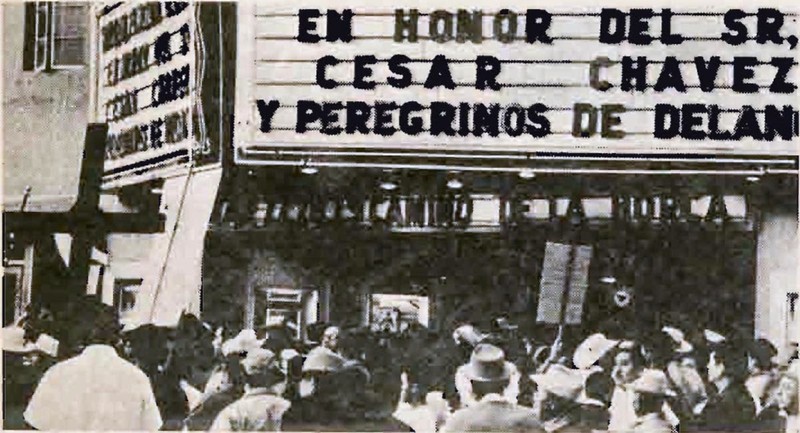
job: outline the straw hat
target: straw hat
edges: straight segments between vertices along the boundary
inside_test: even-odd
[[[672,339],[676,346],[675,348],[675,352],[680,353],[689,353],[693,351],[693,345],[687,341],[686,341],[684,333],[679,329],[669,326],[664,326],[661,331],[665,333]]]
[[[726,337],[723,335],[713,330],[705,329],[704,331],[704,335],[706,339],[709,343],[716,344],[720,344],[726,341]]]
[[[344,364],[344,359],[334,352],[323,347],[318,347],[308,353],[301,370],[304,372],[328,372],[337,371],[343,368]]]
[[[471,325],[462,325],[456,329],[453,333],[453,337],[456,342],[464,342],[472,346],[477,346],[480,342],[484,340],[486,336],[477,330],[478,329]]]
[[[241,363],[246,374],[251,375],[265,372],[278,367],[276,363],[277,357],[273,352],[267,349],[257,348],[247,352],[246,357],[241,362]]]
[[[18,353],[30,353],[38,350],[35,343],[26,341],[24,337],[25,330],[18,326],[13,325],[2,328],[2,350],[7,352]]]
[[[641,376],[631,384],[631,388],[636,392],[641,393],[660,395],[673,397],[677,395],[670,387],[668,378],[664,372],[660,370],[650,369],[646,369],[639,375]]]
[[[542,374],[536,374],[530,375],[530,378],[541,388],[552,394],[562,398],[570,400],[582,405],[605,406],[598,400],[590,398],[586,395],[585,382],[587,376],[584,371],[571,369],[559,364],[554,364],[548,368],[546,372]]]
[[[511,331],[516,330],[518,329],[518,325],[514,324],[511,323],[508,318],[504,317],[500,317],[500,318],[495,319],[495,325],[496,325],[498,329],[502,330]]]
[[[233,338],[226,341],[222,344],[222,352],[225,356],[235,353],[245,353],[251,350],[261,347],[265,340],[258,339],[254,329],[244,329]]]
[[[602,332],[588,336],[576,349],[573,356],[573,364],[580,369],[585,369],[590,367],[616,346],[620,342],[617,340],[608,339]]]
[[[500,382],[510,379],[513,369],[512,364],[506,361],[503,350],[491,344],[480,344],[473,350],[470,361],[465,367],[464,373],[469,380],[479,382]]]

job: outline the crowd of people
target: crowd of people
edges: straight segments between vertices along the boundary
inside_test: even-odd
[[[767,341],[706,330],[690,334],[703,337],[695,340],[676,326],[665,326],[641,342],[595,332],[571,343],[559,327],[551,341],[533,341],[506,318],[498,318],[486,332],[471,324],[461,324],[442,334],[413,323],[399,334],[367,328],[343,329],[329,323],[309,328],[307,339],[298,340],[288,323],[232,332],[186,315],[176,329],[144,328],[121,334],[113,310],[81,308],[85,332],[62,335],[30,320],[4,330],[4,351],[23,353],[27,367],[50,360],[43,375],[25,396],[24,418],[30,427],[42,430],[140,430],[278,431],[285,427],[337,424],[343,427],[366,420],[392,420],[399,429],[420,432],[483,431],[569,433],[601,431],[616,432],[745,431],[798,433],[798,379],[800,364],[796,355],[779,361],[776,349]],[[53,340],[75,345],[54,347]]]

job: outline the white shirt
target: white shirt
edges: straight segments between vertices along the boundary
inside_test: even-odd
[[[280,431],[283,415],[291,406],[291,402],[271,393],[265,388],[255,388],[245,392],[244,396],[228,406],[219,413],[209,430],[214,431]]]
[[[782,410],[782,414],[786,422],[786,426],[785,433],[800,433],[800,417],[797,415],[787,415]]]
[[[119,357],[113,347],[102,345],[93,345],[86,348],[82,354],[54,365],[43,376],[24,413],[25,420],[38,430],[101,430],[154,431],[161,427],[162,421],[148,377],[137,367]]]
[[[633,403],[635,398],[635,394],[629,387],[615,386],[612,396],[609,408],[609,426],[608,430],[614,432],[627,432],[633,430],[638,418],[635,412]]]
[[[445,400],[437,404],[427,403],[415,406],[405,402],[401,402],[393,414],[394,418],[408,426],[418,433],[434,433],[444,425],[449,415],[449,409]]]

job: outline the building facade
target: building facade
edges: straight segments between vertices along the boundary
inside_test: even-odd
[[[22,212],[41,212],[64,213],[73,205],[77,194],[88,114],[90,87],[90,48],[89,3],[76,3],[27,2],[2,5],[3,65],[3,208],[6,230],[11,220],[25,217]],[[4,321],[9,322],[19,318],[28,303],[42,293],[53,293],[66,271],[66,262],[69,255],[68,236],[48,230],[4,231]]]
[[[85,66],[60,70],[25,71],[25,5],[4,5],[6,65],[5,119],[6,198],[25,190],[22,174],[31,162],[28,136],[45,131],[42,142],[55,149],[31,150],[43,160],[78,161],[87,122],[108,124],[101,207],[104,212],[157,212],[166,216],[163,230],[152,233],[110,232],[103,241],[102,300],[119,307],[127,324],[173,325],[184,311],[233,328],[292,322],[301,338],[316,321],[396,327],[416,322],[444,330],[461,321],[478,321],[505,314],[535,324],[548,242],[592,246],[592,256],[580,276],[586,299],[581,326],[628,327],[632,315],[658,326],[691,319],[697,325],[767,337],[786,354],[797,341],[797,172],[796,139],[749,143],[673,140],[655,142],[641,126],[650,125],[659,94],[616,93],[617,102],[637,109],[621,115],[632,129],[625,138],[574,131],[569,114],[575,101],[613,102],[584,79],[593,57],[575,58],[575,53],[608,53],[607,47],[577,36],[539,52],[494,27],[513,15],[485,13],[482,29],[501,33],[482,42],[460,41],[446,23],[448,3],[434,2],[415,19],[408,7],[399,19],[392,9],[357,0],[345,10],[302,16],[320,27],[303,27],[296,8],[256,4],[159,2],[94,4],[87,13]],[[438,56],[462,59],[499,54],[509,61],[501,77],[516,86],[491,93],[475,88],[429,89],[422,82]],[[408,72],[423,79],[400,87],[383,84],[387,72],[375,70],[377,84],[355,86],[354,57],[378,57],[383,51],[420,60]],[[62,163],[41,184],[30,183],[32,193],[75,194],[52,187],[56,179],[69,178]],[[441,116],[451,111],[451,128],[432,133],[428,110],[436,103]],[[675,56],[713,55],[710,45],[695,42],[674,48]],[[462,61],[451,69],[456,82],[468,81],[470,61]],[[535,137],[545,111],[552,121],[550,137]],[[745,45],[738,51],[767,55],[779,48]],[[393,102],[399,114],[382,105],[384,121],[376,123],[378,103]],[[570,86],[541,86],[541,80],[573,79]],[[486,124],[480,132],[468,127],[479,111]],[[691,102],[697,88],[668,102]],[[357,117],[360,109],[363,124],[347,124],[343,116]],[[491,103],[502,105],[506,118],[492,112]],[[778,106],[793,95],[770,95]],[[64,114],[61,107],[75,103],[77,114]],[[722,104],[724,91],[704,96]],[[598,20],[598,15],[569,17],[565,20]],[[523,112],[523,136],[513,127]],[[64,134],[48,126],[64,121]],[[488,12],[498,5],[478,3]]]

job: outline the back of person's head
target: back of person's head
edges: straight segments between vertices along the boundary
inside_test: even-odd
[[[307,326],[307,331],[306,329],[308,339],[313,342],[321,342],[323,333],[330,324],[324,323],[315,323]]]
[[[503,394],[504,390],[509,386],[511,380],[500,380],[496,381],[487,382],[481,381],[472,381],[472,390],[474,395],[476,399],[480,400],[485,396],[489,394]]]
[[[743,380],[748,374],[748,359],[746,349],[734,344],[724,344],[717,348],[713,353],[714,359],[716,363],[720,363],[724,365],[724,375],[732,378],[738,381]]]
[[[419,381],[416,381],[409,383],[406,398],[407,403],[414,405],[420,405],[425,403],[426,396],[429,391],[429,385],[423,382]]]
[[[599,371],[589,375],[586,379],[585,384],[585,390],[587,397],[598,400],[604,403],[608,404],[610,403],[611,391],[613,389],[614,383],[612,377],[606,372]]]
[[[777,350],[774,345],[766,339],[760,338],[755,340],[751,343],[751,347],[748,352],[753,363],[753,367],[759,371],[768,371],[774,367],[773,359],[777,354]]]
[[[243,369],[245,383],[251,387],[269,387],[282,381],[285,377],[278,367],[276,354],[268,349],[258,348],[250,351],[241,362]]]
[[[121,327],[118,315],[115,309],[96,300],[87,300],[81,304],[86,307],[84,318],[86,317],[84,333],[81,343],[85,346],[92,345],[108,345],[115,346],[120,340],[120,335]]]
[[[637,415],[642,416],[654,413],[661,413],[664,403],[665,397],[661,395],[646,393],[640,393],[637,398],[637,402],[635,405]]]

